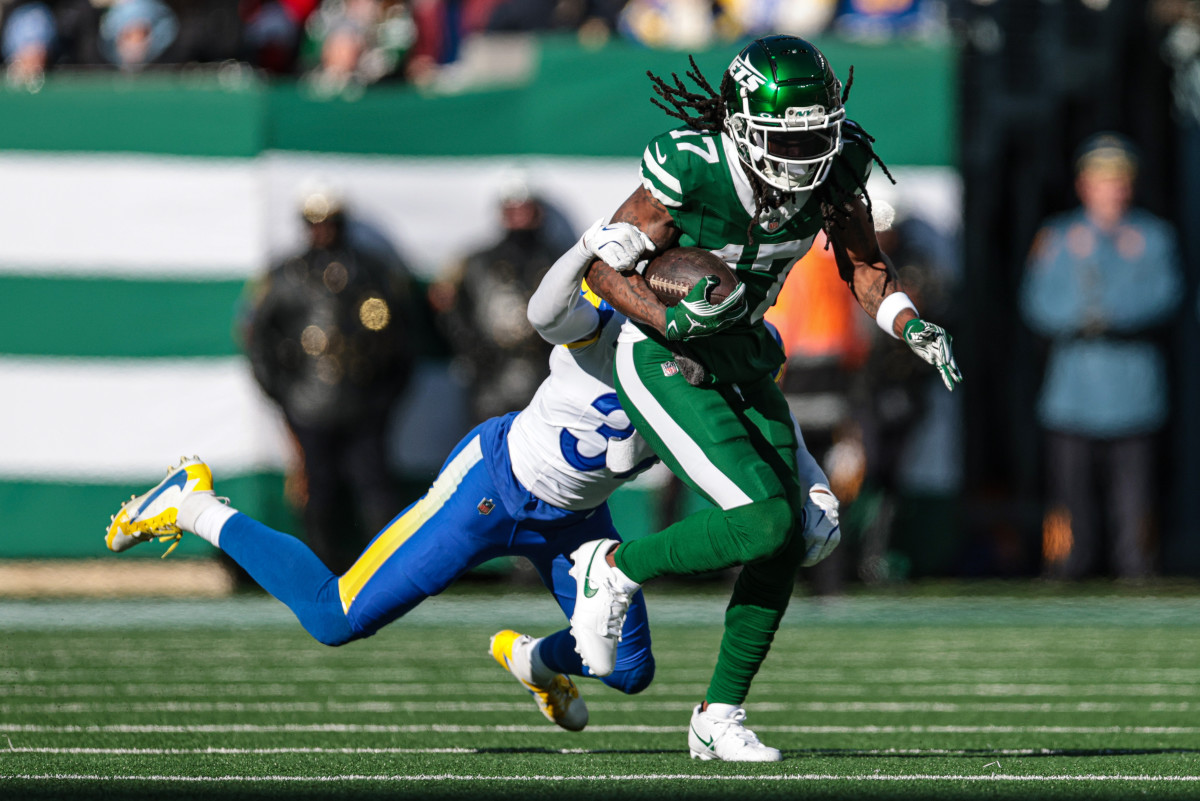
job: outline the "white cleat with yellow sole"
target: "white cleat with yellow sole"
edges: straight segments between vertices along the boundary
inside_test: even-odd
[[[563,674],[554,674],[545,681],[537,681],[533,675],[530,650],[536,641],[532,637],[510,630],[504,630],[493,636],[490,642],[490,653],[497,662],[514,676],[533,697],[545,717],[562,728],[572,731],[581,731],[588,723],[588,712],[586,704],[579,696],[578,688],[569,677]]]
[[[120,552],[139,544],[157,539],[162,542],[173,541],[163,556],[169,554],[177,545],[183,533],[177,521],[180,504],[191,494],[201,492],[213,494],[211,469],[198,457],[182,458],[179,464],[168,469],[166,477],[145,494],[131,497],[112,518],[105,537],[106,547],[115,552]]]

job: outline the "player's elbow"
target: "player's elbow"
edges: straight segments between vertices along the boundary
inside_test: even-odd
[[[545,302],[539,302],[539,297],[536,293],[527,305],[526,314],[528,320],[531,325],[540,335],[545,336],[547,332],[554,330],[560,323],[565,314],[566,310],[558,307],[554,304]]]

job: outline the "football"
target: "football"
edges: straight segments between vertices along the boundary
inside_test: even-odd
[[[717,304],[726,299],[737,284],[737,279],[721,259],[709,251],[695,247],[677,247],[665,251],[649,262],[643,273],[643,277],[658,299],[666,306],[673,306],[685,297],[690,290],[706,275],[715,275],[721,282],[711,291],[710,302]]]

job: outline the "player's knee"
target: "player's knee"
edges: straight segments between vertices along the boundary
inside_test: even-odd
[[[772,498],[729,510],[726,514],[733,529],[737,532],[740,556],[743,563],[770,558],[781,552],[788,544],[792,535],[794,519],[789,502],[784,498]]]
[[[655,661],[652,655],[647,654],[645,658],[633,667],[627,668],[619,668],[602,680],[605,684],[626,694],[636,694],[646,689],[653,680],[655,672]]]
[[[338,616],[329,615],[319,620],[306,622],[305,627],[313,638],[324,645],[334,647],[340,646],[369,635],[375,632],[356,631],[344,615]]]

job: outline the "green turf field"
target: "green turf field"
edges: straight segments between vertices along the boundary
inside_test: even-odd
[[[520,688],[485,653],[490,634],[509,625],[541,635],[558,626],[557,612],[542,594],[492,596],[451,592],[367,641],[332,650],[310,640],[279,603],[257,597],[216,602],[5,602],[0,611],[0,798],[681,798],[1200,798],[1200,598],[865,597],[825,601],[797,599],[747,704],[751,728],[786,754],[782,764],[740,765],[689,760],[685,734],[691,706],[701,699],[720,634],[721,596],[649,596],[659,671],[650,690],[629,698],[591,681],[580,682],[592,714],[587,731],[573,735],[546,723]]]

